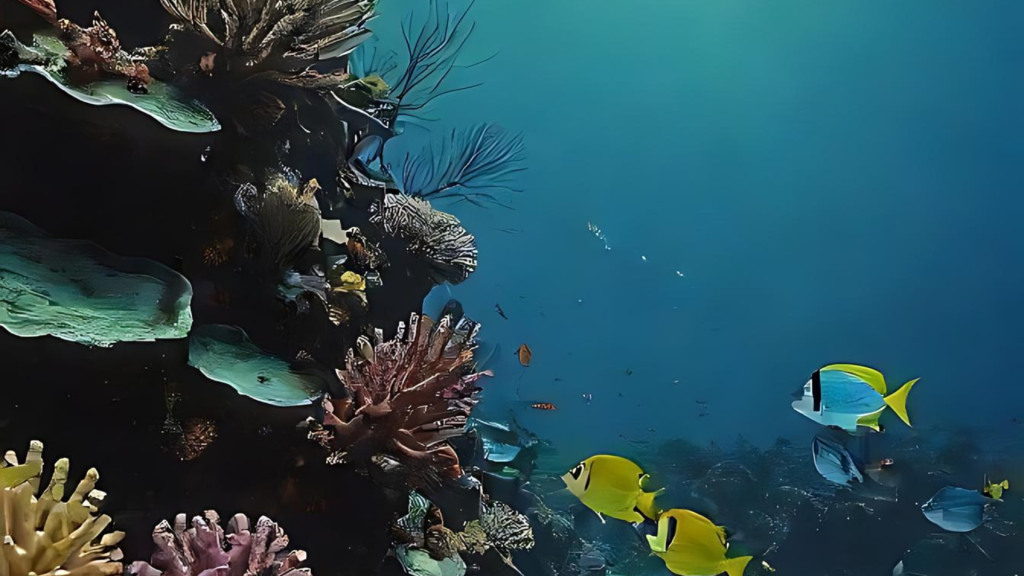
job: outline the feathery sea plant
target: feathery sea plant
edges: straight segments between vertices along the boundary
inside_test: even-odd
[[[465,201],[478,206],[496,205],[507,207],[500,193],[518,193],[522,190],[512,186],[514,175],[525,170],[525,149],[521,134],[510,133],[493,124],[480,124],[462,130],[454,129],[436,145],[432,143],[416,155],[406,154],[399,176],[404,194],[428,200],[446,200]]]

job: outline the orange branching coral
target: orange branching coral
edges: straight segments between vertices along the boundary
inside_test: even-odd
[[[404,469],[412,483],[430,483],[461,476],[458,457],[447,441],[463,433],[468,416],[476,403],[477,381],[491,372],[475,372],[473,355],[479,324],[464,318],[456,323],[451,316],[445,316],[435,324],[429,317],[412,314],[408,328],[401,323],[395,340],[384,342],[379,330],[373,346],[365,336],[360,338],[355,350],[347,353],[345,370],[338,370],[338,375],[349,394],[348,398],[325,399],[323,423],[314,423],[310,436],[332,450],[327,462],[355,461],[380,464],[383,469]]]

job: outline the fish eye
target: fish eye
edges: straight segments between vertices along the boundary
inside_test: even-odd
[[[584,469],[584,464],[580,463],[571,470],[570,469],[570,473],[574,479],[578,480],[580,477]]]

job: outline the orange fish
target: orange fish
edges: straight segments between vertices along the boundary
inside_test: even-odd
[[[549,411],[557,410],[557,406],[551,403],[535,403],[530,406],[535,409]]]
[[[528,345],[524,343],[519,348],[517,353],[520,364],[525,367],[529,367],[532,357],[532,351]]]

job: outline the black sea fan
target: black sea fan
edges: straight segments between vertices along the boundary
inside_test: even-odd
[[[474,236],[468,233],[455,216],[436,210],[427,201],[402,194],[385,194],[383,201],[376,204],[371,221],[390,235],[399,237],[408,241],[408,251],[425,259],[430,263],[433,282],[440,284],[446,281],[455,285],[467,279],[477,266],[478,250]]]
[[[435,145],[426,148],[418,155],[406,155],[400,175],[402,189],[407,195],[432,200],[449,199],[468,202],[480,206],[491,204],[507,206],[498,194],[505,192],[515,193],[522,191],[511,186],[514,175],[525,170],[525,149],[521,135],[509,133],[494,124],[481,124],[462,130],[453,129],[448,136]]]
[[[236,208],[246,219],[251,230],[255,232],[258,257],[264,268],[279,276],[309,248],[317,244],[321,230],[321,219],[320,212],[314,197],[318,184],[313,179],[300,187],[296,180],[283,174],[275,173],[268,178],[262,190],[251,184],[244,184],[237,191],[235,197]]]

